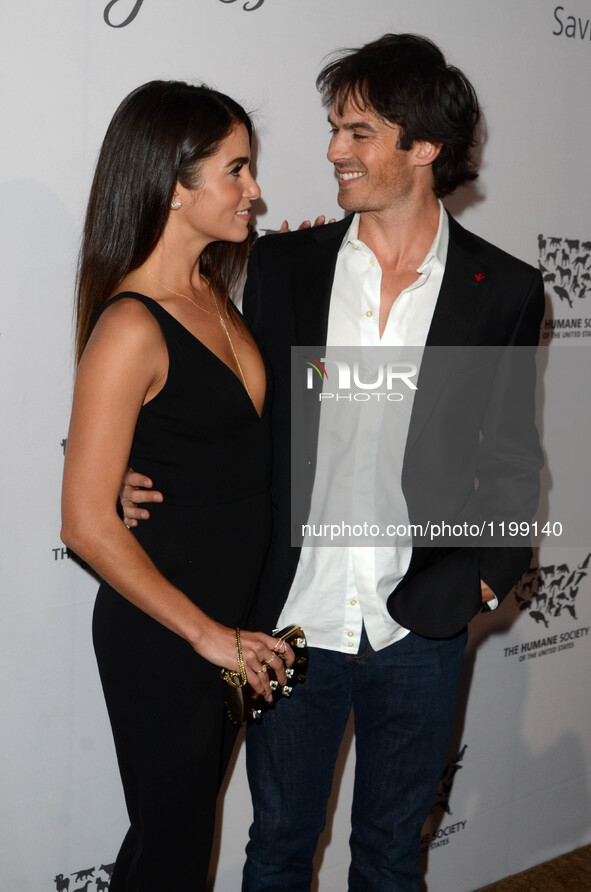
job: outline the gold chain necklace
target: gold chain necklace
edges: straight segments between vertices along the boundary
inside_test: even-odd
[[[208,280],[204,275],[200,274],[200,278],[206,283],[210,291],[216,310],[219,321],[226,335],[228,341],[245,390],[252,403],[252,397],[246,382],[245,376],[227,326],[219,307],[215,294]],[[169,288],[159,281],[146,266],[144,268],[147,274],[155,283],[168,292],[182,297],[204,312],[210,315],[217,315],[206,309],[199,304],[192,298],[182,293]]]
[[[189,301],[195,306],[204,312],[210,315],[216,315],[213,312],[206,309],[196,302],[195,299],[184,294],[169,288],[159,281],[151,272],[147,267],[144,267],[146,273],[154,282],[162,288],[170,293],[180,296]],[[209,285],[208,279],[200,274],[200,277]],[[216,311],[217,309],[217,303],[216,305]]]
[[[245,376],[232,341],[227,325],[219,309],[216,296],[213,290],[211,290],[211,294],[218,313],[219,320],[225,332],[236,364],[245,390],[252,403],[252,397],[246,382]]]

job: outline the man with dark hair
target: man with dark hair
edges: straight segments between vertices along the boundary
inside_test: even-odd
[[[472,84],[459,69],[447,65],[443,55],[436,45],[424,37],[405,35],[386,35],[352,53],[340,56],[322,70],[317,79],[317,86],[327,107],[333,106],[339,116],[350,102],[358,111],[367,110],[398,127],[398,148],[409,151],[415,141],[428,141],[440,147],[439,151],[431,166],[434,180],[433,190],[438,198],[453,192],[458,186],[477,177],[476,167],[470,153],[475,143],[475,129],[480,117],[478,101]]]
[[[259,592],[255,626],[269,629],[296,622],[305,629],[309,647],[308,679],[247,732],[247,766],[254,807],[242,892],[308,892],[312,882],[312,861],[324,822],[337,754],[351,707],[355,717],[356,757],[349,892],[418,892],[420,832],[431,806],[445,760],[466,639],[466,624],[481,609],[494,609],[526,569],[532,556],[529,547],[419,547],[403,538],[385,546],[292,547],[290,431],[291,346],[300,345],[407,348],[536,346],[544,306],[542,279],[536,270],[464,230],[445,211],[439,199],[477,175],[471,154],[480,110],[472,85],[428,39],[406,34],[385,36],[357,50],[345,52],[324,68],[318,79],[332,129],[328,156],[338,178],[338,203],[349,215],[339,223],[258,239],[251,256],[243,308],[272,365],[276,384],[274,403],[273,539]],[[469,418],[457,410],[466,403],[465,375],[443,370],[424,356],[405,439],[404,463],[391,473],[395,499],[407,505],[409,518],[444,510],[447,517],[487,516],[486,494],[500,489],[502,517],[528,517],[535,512],[540,453],[533,417],[533,367],[526,363],[524,396],[508,398],[514,376],[510,359],[484,382]],[[308,474],[304,505],[321,501],[343,482],[330,473],[315,473],[316,449],[326,435],[322,420],[296,459]],[[372,436],[361,424],[351,434],[350,449],[365,458],[364,472],[355,469],[351,486],[361,490],[365,479],[380,479],[375,458],[364,454]]]
[[[431,807],[445,760],[466,638],[466,624],[484,604],[495,607],[530,564],[530,548],[413,548],[404,542],[387,547],[290,547],[290,345],[389,346],[537,345],[543,308],[543,286],[538,272],[462,229],[446,212],[438,199],[477,175],[471,153],[480,112],[474,90],[464,74],[447,64],[440,50],[426,38],[404,34],[385,36],[326,65],[316,82],[330,111],[331,139],[327,157],[337,173],[339,205],[350,215],[339,223],[258,240],[252,253],[243,307],[273,366],[277,388],[274,400],[275,463],[273,493],[276,513],[273,543],[260,589],[256,623],[264,628],[298,622],[306,631],[310,652],[307,682],[247,731],[247,765],[254,807],[242,892],[302,892],[311,888],[313,856],[324,822],[338,748],[352,707],[355,718],[356,757],[349,892],[418,892],[420,832]],[[398,481],[412,518],[418,489],[425,490],[454,517],[474,494],[474,469],[453,437],[447,445],[440,433],[457,411],[458,376],[437,382],[425,367],[414,403],[402,474]],[[519,512],[535,512],[540,454],[533,423],[533,391],[522,404],[504,409],[514,442],[512,459],[492,474],[508,480]],[[498,434],[504,422],[486,417],[484,408],[466,436],[478,443],[481,427],[487,432],[480,446],[481,467],[498,464]],[[312,498],[325,498],[334,478],[311,473]],[[362,429],[350,449],[369,452]],[[301,461],[315,467],[314,445]],[[504,405],[502,393],[488,402]],[[438,392],[428,407],[429,391]]]

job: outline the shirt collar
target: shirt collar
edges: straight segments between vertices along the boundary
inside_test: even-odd
[[[449,222],[448,217],[442,202],[438,200],[440,212],[438,229],[430,248],[425,258],[417,271],[421,273],[425,271],[427,266],[435,259],[443,269],[445,268],[449,239]]]
[[[360,219],[360,214],[355,212],[351,223],[344,237],[338,252],[339,254],[343,252],[348,244],[358,243],[358,234]]]
[[[428,252],[417,271],[423,273],[433,260],[437,260],[443,269],[445,267],[449,238],[449,222],[448,217],[442,202],[438,200],[440,212],[438,228],[437,232]],[[360,213],[355,213],[352,222],[343,239],[339,252],[339,255],[346,249],[347,245],[367,247],[358,238],[360,218]]]

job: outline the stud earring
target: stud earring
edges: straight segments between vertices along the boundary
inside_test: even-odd
[[[170,205],[171,208],[173,209],[177,209],[182,206],[180,205],[182,204],[181,201],[177,200],[173,200]]]

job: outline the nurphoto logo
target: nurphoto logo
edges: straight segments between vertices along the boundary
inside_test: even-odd
[[[418,376],[418,365],[413,362],[387,361],[366,363],[358,360],[350,361],[324,357],[317,359],[305,356],[306,372],[306,390],[315,390],[317,375],[324,387],[318,394],[319,401],[327,400],[365,402],[372,400],[398,402],[403,401],[405,393],[412,393],[418,389],[414,381]],[[324,383],[330,379],[333,389],[329,391]]]

